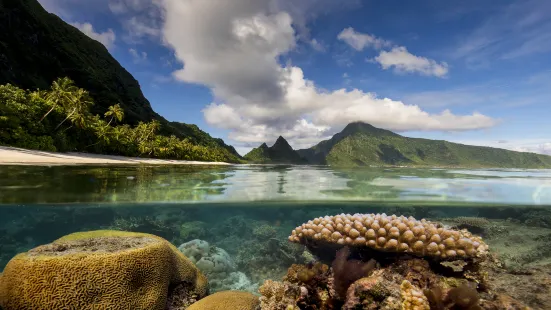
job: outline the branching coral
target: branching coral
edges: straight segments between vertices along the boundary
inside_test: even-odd
[[[459,231],[445,228],[441,225],[424,220],[417,220],[411,217],[407,218],[403,216],[380,214],[339,214],[341,215],[320,217],[303,224],[295,229],[289,237],[289,241],[308,245],[314,243],[326,243],[359,247],[368,247],[380,251],[389,252],[408,253],[423,257],[431,257],[437,259],[451,259],[477,257],[486,254],[488,248],[481,238],[473,235],[465,230]]]

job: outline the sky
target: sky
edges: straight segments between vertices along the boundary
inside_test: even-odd
[[[154,110],[169,120],[196,124],[202,129],[234,146],[242,155],[266,141],[270,146],[281,134],[296,149],[309,147],[341,130],[350,122],[362,121],[409,136],[551,154],[551,14],[551,0],[476,0],[454,1],[429,0],[409,1],[387,0],[113,0],[38,0],[44,7],[106,46],[109,51],[139,82]]]

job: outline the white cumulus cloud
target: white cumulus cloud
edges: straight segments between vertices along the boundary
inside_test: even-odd
[[[362,33],[355,31],[352,27],[348,27],[343,30],[337,37],[338,39],[343,41],[349,45],[353,48],[358,51],[362,51],[365,47],[371,47],[376,49],[380,49],[386,46],[391,46],[392,44],[391,42],[381,39],[369,34]]]
[[[388,51],[381,51],[379,55],[372,60],[380,64],[383,69],[394,68],[395,71],[401,73],[418,73],[423,75],[441,77],[447,76],[448,70],[448,66],[446,62],[439,63],[435,61],[424,57],[416,56],[407,51],[406,47],[395,47]]]
[[[294,148],[308,147],[333,134],[351,121],[365,121],[377,126],[398,131],[417,130],[438,130],[453,131],[470,130],[490,127],[496,124],[496,120],[476,112],[459,116],[446,109],[437,113],[428,113],[417,106],[356,89],[325,90],[317,87],[313,81],[305,77],[302,69],[289,63],[281,65],[281,57],[295,48],[298,35],[295,28],[294,15],[283,10],[278,0],[243,0],[221,1],[161,0],[164,14],[162,33],[165,44],[173,49],[176,57],[183,67],[172,74],[179,81],[204,85],[212,90],[215,100],[202,110],[208,124],[229,130],[229,138],[241,149],[245,146],[256,146],[262,142],[272,142],[280,135],[284,136]],[[368,44],[385,46],[382,41]]]
[[[107,49],[112,48],[116,39],[116,35],[112,29],[108,29],[107,31],[103,32],[96,32],[92,24],[88,23],[80,23],[76,22],[71,24],[89,37],[103,44]]]

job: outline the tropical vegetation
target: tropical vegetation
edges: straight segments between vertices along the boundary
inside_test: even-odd
[[[125,115],[119,103],[112,104],[103,115],[94,114],[90,112],[94,102],[88,91],[78,87],[68,78],[60,78],[53,82],[50,90],[24,90],[10,84],[0,86],[0,144],[44,151],[74,151],[117,155],[189,160],[239,162],[240,158],[224,147],[213,144],[207,146],[198,144],[186,138],[181,139],[174,135],[159,135],[161,125],[159,121],[139,122],[134,126],[123,123]]]
[[[393,132],[375,127],[369,124],[361,122],[349,123],[341,132],[334,135],[331,139],[323,141],[308,149],[298,150],[297,152],[313,164],[327,164],[333,166],[347,167],[362,166],[429,166],[452,167],[485,167],[508,168],[551,168],[551,156],[525,152],[518,152],[496,148],[466,145],[440,140],[434,140],[404,137]]]
[[[244,156],[244,159],[248,160],[249,162],[263,164],[277,163],[278,164],[308,164],[307,160],[301,157],[289,144],[282,136],[279,136],[275,143],[269,148],[265,142],[257,148],[252,149],[251,151]]]

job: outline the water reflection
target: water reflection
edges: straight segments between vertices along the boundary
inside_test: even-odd
[[[210,167],[188,166],[124,166],[120,167],[106,166],[54,166],[50,167],[16,166],[0,166],[0,203],[10,204],[27,203],[130,202],[205,202],[285,200],[318,201],[343,200],[417,202],[460,202],[464,203],[551,204],[551,170],[484,170],[389,168],[334,169],[326,167],[280,165],[276,166],[216,166]]]

